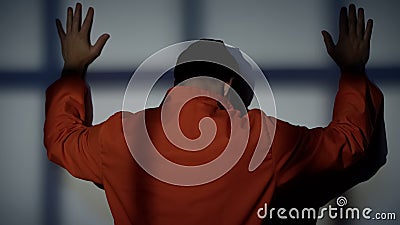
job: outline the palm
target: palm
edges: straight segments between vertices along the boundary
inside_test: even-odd
[[[101,51],[109,37],[109,34],[104,34],[96,41],[95,45],[91,45],[90,38],[90,33],[93,21],[93,17],[94,13],[93,8],[89,8],[88,12],[85,19],[81,25],[82,10],[82,6],[78,3],[75,10],[75,15],[72,11],[72,8],[68,8],[67,16],[66,29],[66,33],[62,27],[61,22],[57,19],[57,27],[62,47],[62,54],[64,59],[65,65],[63,65],[69,69],[82,69],[86,67],[96,59],[100,55]]]
[[[364,11],[361,7],[358,11],[358,19],[356,15],[356,10],[354,5],[350,5],[349,10],[349,15],[347,15],[347,9],[343,7],[340,14],[339,31],[339,39],[336,45],[334,43],[330,34],[325,31],[322,32],[328,53],[342,70],[351,70],[355,68],[362,69],[364,68],[369,58],[370,42],[372,31],[372,20],[369,20],[365,29],[364,16]]]

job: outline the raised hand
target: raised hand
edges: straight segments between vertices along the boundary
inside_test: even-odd
[[[349,7],[349,11],[347,15],[347,8],[343,7],[340,12],[339,27],[339,38],[336,46],[334,43],[331,35],[326,30],[322,31],[327,52],[340,68],[342,72],[363,73],[365,72],[365,66],[369,58],[371,33],[372,34],[373,21],[369,19],[365,28],[364,11],[361,7],[358,10],[358,15],[356,15],[356,7],[352,3]]]
[[[74,14],[71,7],[68,8],[67,13],[66,30],[65,32],[59,19],[56,20],[57,28],[62,47],[62,53],[64,61],[64,70],[71,71],[78,73],[83,73],[79,75],[84,75],[87,67],[91,63],[98,57],[110,36],[107,33],[100,36],[94,45],[91,44],[90,38],[90,34],[93,21],[94,10],[90,7],[88,10],[86,17],[83,23],[81,23],[82,17],[82,5],[77,2]]]

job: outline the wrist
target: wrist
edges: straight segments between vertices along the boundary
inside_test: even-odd
[[[84,78],[85,74],[86,76],[87,67],[86,65],[82,65],[74,64],[64,63],[64,65],[62,73],[63,76],[78,76]]]
[[[342,74],[355,74],[353,75],[360,74],[365,74],[365,65],[357,65],[355,66],[341,66],[340,69]]]

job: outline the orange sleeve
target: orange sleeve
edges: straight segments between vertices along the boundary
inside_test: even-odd
[[[47,150],[48,159],[68,170],[70,174],[78,178],[92,181],[100,184],[102,183],[101,156],[101,144],[100,139],[101,125],[92,126],[92,107],[90,91],[84,80],[79,77],[70,75],[68,76],[63,76],[49,87],[46,92],[46,102],[44,132],[44,143]]]
[[[339,84],[339,89],[335,101],[332,120],[328,126],[324,128],[320,128],[308,129],[304,127],[293,126],[283,122],[277,125],[277,134],[283,136],[287,133],[290,140],[286,140],[286,144],[272,150],[272,154],[275,165],[275,171],[278,187],[286,184],[295,178],[304,177],[316,177],[343,171],[351,166],[364,157],[366,152],[370,145],[374,132],[380,125],[383,120],[383,94],[365,75],[359,74],[342,74]],[[285,137],[278,137],[276,142],[283,142]]]

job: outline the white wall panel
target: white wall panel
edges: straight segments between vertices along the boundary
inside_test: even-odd
[[[43,65],[43,61],[45,48],[44,43],[45,31],[43,26],[44,22],[44,12],[43,1],[37,0],[30,1],[26,0],[16,0],[12,1],[2,2],[2,12],[0,15],[0,25],[1,29],[0,44],[0,71],[35,71],[40,70]]]

